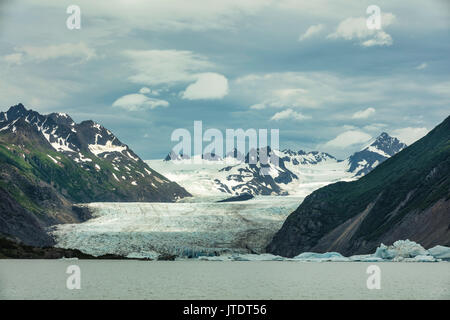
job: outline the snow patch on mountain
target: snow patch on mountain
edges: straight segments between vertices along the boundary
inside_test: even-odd
[[[390,157],[404,149],[407,145],[395,138],[384,132],[383,131],[376,139],[366,146],[360,151],[355,153],[344,161],[348,164],[348,171],[353,173],[357,177],[365,175],[375,168],[378,165]]]
[[[112,141],[107,141],[104,145],[100,144],[92,144],[88,145],[89,150],[98,157],[100,154],[108,152],[108,153],[115,152],[122,152],[126,150],[126,146],[120,146],[114,145],[113,146]]]

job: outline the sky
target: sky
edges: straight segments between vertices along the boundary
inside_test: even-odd
[[[194,121],[201,120],[204,128],[217,128],[225,134],[225,129],[279,129],[280,148],[326,151],[340,158],[345,158],[382,132],[387,132],[408,144],[413,143],[446,118],[450,112],[450,2],[443,0],[418,1],[336,0],[331,1],[267,0],[112,0],[106,1],[76,0],[0,0],[0,111],[20,102],[39,113],[66,112],[77,122],[91,119],[108,128],[144,159],[163,158],[177,142],[171,141],[171,133],[178,128],[193,130]],[[73,4],[79,6],[81,14],[81,29],[68,29],[66,22],[71,15],[66,9]],[[369,29],[366,22],[373,12],[366,13],[369,5],[376,5],[380,10],[381,29]]]

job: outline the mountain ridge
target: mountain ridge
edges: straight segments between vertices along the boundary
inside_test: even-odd
[[[448,117],[424,137],[380,164],[368,174],[355,181],[330,184],[311,193],[294,212],[290,214],[267,248],[267,252],[291,257],[301,252],[310,251],[322,252],[329,251],[337,251],[345,255],[369,253],[382,242],[389,244],[398,239],[409,239],[420,243],[426,247],[438,244],[450,245],[450,117]]]
[[[190,164],[192,159],[203,160],[207,163],[223,164],[216,174],[211,174],[211,178],[219,191],[233,195],[247,194],[258,195],[290,195],[296,193],[295,187],[304,183],[309,183],[304,178],[317,168],[318,174],[331,173],[329,183],[339,180],[357,179],[368,173],[379,164],[402,149],[406,146],[397,139],[384,132],[372,140],[370,144],[343,160],[339,160],[328,153],[319,151],[310,151],[285,149],[281,151],[273,150],[269,147],[255,149],[256,161],[249,162],[251,150],[244,156],[238,157],[237,149],[229,152],[225,160],[213,154],[208,154],[191,158],[187,155],[175,154],[172,150],[164,159],[164,163],[171,162],[178,163],[182,168],[184,163]],[[260,150],[265,152],[266,148],[278,161],[274,163],[264,163],[260,161],[259,156]],[[225,171],[229,174],[224,176]],[[341,173],[336,175],[336,171]]]
[[[126,145],[121,142],[109,130],[90,120],[77,124],[67,115],[54,113],[42,115],[35,111],[26,109],[21,103],[12,107],[6,112],[0,112],[0,188],[3,205],[0,211],[0,232],[18,237],[26,243],[33,245],[45,245],[53,243],[47,236],[45,230],[48,226],[58,223],[77,223],[86,218],[86,214],[79,215],[79,210],[72,204],[83,202],[120,201],[172,201],[190,195],[186,190],[149,167]],[[29,222],[30,229],[26,224],[18,228],[25,220]],[[40,236],[35,239],[34,234]]]

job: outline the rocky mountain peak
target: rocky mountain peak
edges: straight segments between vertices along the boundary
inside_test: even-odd
[[[387,132],[382,132],[374,141],[360,151],[355,153],[347,159],[349,166],[348,172],[352,172],[357,176],[361,176],[366,174],[369,172],[382,162],[404,149],[407,146],[396,138],[391,136]]]

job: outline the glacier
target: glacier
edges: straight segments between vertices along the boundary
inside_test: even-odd
[[[228,254],[262,253],[267,244],[279,229],[286,218],[298,205],[301,199],[293,197],[280,197],[260,196],[248,201],[217,203],[212,201],[224,198],[223,197],[191,198],[175,203],[93,203],[81,205],[88,207],[92,212],[94,218],[79,224],[64,224],[55,226],[51,232],[56,241],[58,247],[76,249],[95,256],[107,254],[116,254],[129,257],[154,259],[160,254],[167,254],[190,258]]]
[[[419,244],[409,240],[399,240],[388,246],[382,243],[373,254],[357,255],[346,257],[337,252],[316,253],[312,252],[304,252],[292,258],[287,258],[265,253],[265,247],[274,235],[281,227],[286,218],[298,205],[302,198],[287,196],[258,196],[250,200],[234,202],[214,202],[224,198],[213,195],[207,197],[197,197],[187,198],[175,203],[90,203],[81,205],[89,208],[93,216],[90,220],[79,224],[63,224],[54,226],[50,233],[55,239],[57,247],[80,250],[95,256],[114,254],[135,259],[156,259],[161,255],[173,255],[180,259],[191,258],[212,261],[279,261],[314,262],[427,262],[450,261],[450,247],[436,246],[427,250]]]

